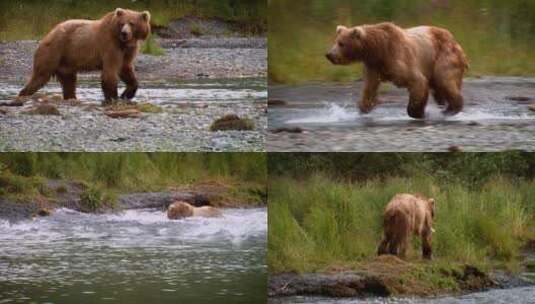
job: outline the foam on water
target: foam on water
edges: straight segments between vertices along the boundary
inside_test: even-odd
[[[234,243],[239,243],[252,237],[261,237],[267,233],[267,213],[265,208],[224,210],[221,218],[190,218],[182,220],[169,220],[164,211],[152,209],[127,210],[122,213],[101,215],[87,214],[67,209],[61,207],[51,216],[24,221],[12,224],[6,221],[0,221],[0,242],[18,241],[48,242],[54,240],[78,238],[99,241],[112,239],[121,244],[137,244],[136,239],[131,236],[148,236],[157,229],[157,236],[186,241],[197,241],[229,240]],[[144,238],[143,242],[157,242],[159,239]]]
[[[379,106],[370,113],[363,115],[358,112],[354,105],[346,105],[334,102],[325,102],[321,108],[317,109],[300,111],[304,117],[292,118],[285,121],[286,124],[328,124],[353,123],[366,120],[367,121],[372,120],[376,122],[401,121],[410,121],[415,120],[407,115],[405,108],[399,107],[383,107]],[[446,116],[441,112],[444,111],[432,102],[426,107],[426,121],[436,122],[445,121],[478,121],[501,120],[523,120],[534,119],[535,115],[525,111],[517,111],[511,110],[507,111],[502,108],[496,107],[479,108],[467,107],[461,112],[453,116]]]

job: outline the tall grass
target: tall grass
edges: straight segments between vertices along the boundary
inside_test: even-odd
[[[436,199],[437,208],[434,226],[436,232],[433,237],[433,250],[438,262],[469,263],[484,266],[499,264],[511,266],[517,263],[523,240],[527,239],[533,226],[535,203],[535,183],[532,179],[514,183],[497,175],[486,182],[481,188],[471,189],[461,182],[442,183],[429,176],[419,175],[404,178],[392,177],[383,180],[373,179],[357,182],[347,182],[333,179],[319,173],[300,180],[286,177],[271,177],[269,191],[269,227],[268,264],[272,272],[293,271],[299,272],[320,270],[332,264],[348,264],[368,260],[374,256],[382,234],[382,214],[385,206],[394,194],[402,192],[420,192]],[[420,259],[419,241],[415,237],[409,256],[411,260]]]
[[[210,0],[197,0],[193,1],[183,0],[111,0],[107,1],[81,0],[52,0],[42,1],[22,0],[0,1],[0,40],[39,39],[51,29],[55,24],[68,19],[97,19],[118,7],[139,10],[149,10],[151,14],[151,21],[152,25],[166,26],[171,21],[189,15],[195,15],[200,17],[217,18],[237,22],[248,32],[252,33],[265,31],[267,26],[266,15],[266,0],[239,1],[229,0],[214,1]]]
[[[336,25],[341,24],[350,26],[388,21],[392,21],[401,26],[434,25],[449,29],[460,43],[466,52],[470,62],[469,75],[535,75],[535,37],[531,34],[535,29],[535,2],[530,0],[501,1],[497,0],[454,0],[446,1],[408,0],[402,1],[374,0],[347,1],[343,0],[271,0],[269,4],[268,28],[269,50],[269,80],[275,83],[297,83],[311,81],[351,81],[361,77],[361,65],[346,67],[333,66],[323,57],[334,42]]]
[[[118,191],[128,192],[133,191],[156,191],[171,187],[175,187],[210,181],[222,182],[230,185],[250,184],[265,185],[267,176],[266,161],[265,155],[260,153],[114,153],[1,153],[0,158],[0,168],[4,175],[28,177],[36,176],[55,179],[75,180],[98,185]]]

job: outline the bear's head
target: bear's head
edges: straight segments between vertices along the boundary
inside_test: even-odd
[[[364,48],[363,43],[363,39],[365,35],[365,30],[361,27],[348,28],[339,24],[336,30],[336,36],[335,43],[331,49],[326,55],[327,59],[333,64],[338,65],[347,65],[362,59],[362,53]]]
[[[187,203],[182,201],[178,201],[173,203],[169,206],[167,211],[167,215],[169,219],[180,219],[193,216],[194,211],[194,207]]]
[[[126,44],[137,43],[138,40],[145,40],[148,36],[151,30],[150,27],[150,13],[147,11],[140,12],[119,8],[117,8],[114,13],[112,21],[118,38],[120,42]]]

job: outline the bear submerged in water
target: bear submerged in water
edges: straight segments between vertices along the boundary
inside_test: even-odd
[[[221,217],[222,215],[221,211],[211,206],[195,207],[188,203],[182,201],[178,201],[173,203],[168,207],[167,212],[167,217],[173,220],[177,219],[181,219],[189,217]]]

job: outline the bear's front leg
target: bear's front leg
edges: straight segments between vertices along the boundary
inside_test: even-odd
[[[117,100],[118,98],[117,88],[118,82],[118,78],[117,73],[111,70],[103,70],[101,80],[102,89],[104,94],[105,100],[102,104],[108,104],[112,102],[113,100]]]
[[[361,113],[369,113],[374,108],[377,103],[377,93],[381,82],[379,73],[372,69],[365,68],[364,73],[365,82],[361,100],[358,105],[358,107]]]
[[[425,108],[428,100],[429,90],[428,84],[426,79],[423,76],[418,79],[412,82],[409,86],[409,94],[410,94],[408,107],[407,108],[407,112],[410,117],[420,119],[424,118],[425,114]]]
[[[121,80],[126,84],[126,88],[122,94],[121,95],[121,99],[127,99],[129,100],[134,98],[138,88],[138,82],[135,75],[134,68],[132,64],[128,64],[123,67],[121,71],[120,76]]]

